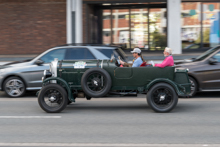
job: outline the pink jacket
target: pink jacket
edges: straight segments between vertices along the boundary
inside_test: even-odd
[[[166,57],[162,63],[160,64],[155,64],[155,67],[159,67],[163,68],[167,66],[173,66],[174,65],[174,61],[172,56],[171,55],[167,57]]]

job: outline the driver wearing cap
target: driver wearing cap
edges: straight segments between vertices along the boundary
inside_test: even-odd
[[[134,50],[130,52],[134,55],[133,56],[135,59],[133,63],[132,67],[140,67],[140,66],[144,61],[143,57],[141,55],[141,50],[138,48],[134,48]],[[120,64],[125,66],[129,66],[129,64],[120,60]]]

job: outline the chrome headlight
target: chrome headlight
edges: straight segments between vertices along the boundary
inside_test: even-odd
[[[44,70],[44,71],[43,75],[46,76],[47,70]]]
[[[53,60],[50,64],[50,71],[53,77],[57,77],[57,69],[58,59],[56,58],[55,57],[54,62]]]

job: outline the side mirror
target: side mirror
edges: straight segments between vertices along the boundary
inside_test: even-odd
[[[34,62],[36,65],[41,65],[45,62],[39,59]]]
[[[209,60],[209,64],[213,65],[219,62],[218,61],[218,60],[214,58],[210,58]]]
[[[191,58],[192,62],[193,61],[197,58]]]

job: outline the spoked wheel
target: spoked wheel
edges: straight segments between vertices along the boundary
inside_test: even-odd
[[[191,82],[191,91],[189,95],[190,97],[191,95],[191,97],[195,95],[197,91],[197,86],[198,88],[196,81],[191,77],[189,77],[189,81]]]
[[[19,97],[23,95],[25,93],[26,89],[24,82],[19,78],[17,77],[11,77],[7,79],[6,80],[4,83],[4,90],[8,96],[13,97]]]
[[[68,100],[67,97],[67,93],[64,88],[57,84],[49,84],[45,86],[41,89],[41,90],[38,97],[38,102],[41,108],[45,111],[49,113],[57,113],[62,111],[67,105]]]
[[[98,93],[102,92],[105,88],[106,84],[106,80],[101,73],[97,72],[94,72],[90,73],[90,74],[87,80],[87,86],[90,91]]]
[[[90,68],[92,69],[88,69],[83,75],[81,81],[82,88],[86,95],[90,97],[101,97],[106,95],[109,91],[111,87],[111,78],[108,73],[104,70],[100,68]]]
[[[178,97],[173,87],[168,84],[164,83],[159,83],[155,85],[154,85],[147,94],[147,101],[150,107],[156,112],[168,112],[170,111],[177,105],[178,101]]]

